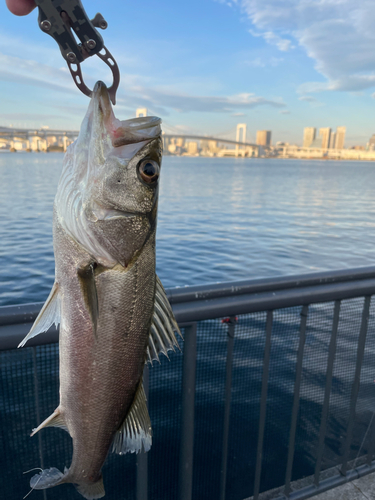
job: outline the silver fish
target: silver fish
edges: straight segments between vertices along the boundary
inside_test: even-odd
[[[60,404],[53,413],[33,431],[32,435],[47,426],[61,427],[68,431],[73,441],[73,454],[71,466],[63,472],[55,468],[46,469],[31,478],[31,488],[44,489],[64,483],[72,483],[87,500],[102,498],[105,494],[101,470],[110,449],[117,453],[147,451],[151,448],[152,433],[142,381],[144,363],[159,358],[159,354],[179,347],[174,333],[179,331],[163,287],[155,272],[155,239],[158,197],[158,184],[162,154],[160,118],[144,117],[123,121],[115,119],[106,86],[98,81],[77,140],[68,148],[54,204],[53,234],[56,265],[55,280],[52,290],[32,328],[20,346],[55,323],[60,323]]]

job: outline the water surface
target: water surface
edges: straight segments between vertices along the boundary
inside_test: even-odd
[[[374,264],[375,162],[311,161],[268,159],[205,158],[167,157],[163,160],[160,195],[157,238],[157,271],[166,287],[179,286],[364,266]],[[52,207],[63,159],[62,154],[6,153],[0,155],[0,305],[17,304],[45,300],[53,281],[54,263],[52,240]]]

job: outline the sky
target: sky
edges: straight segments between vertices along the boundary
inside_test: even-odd
[[[109,24],[107,30],[101,32],[106,46],[118,63],[122,75],[114,113],[120,119],[132,118],[138,107],[146,107],[149,114],[161,116],[165,132],[188,133],[234,138],[237,123],[247,123],[247,140],[254,142],[256,130],[272,130],[272,142],[281,141],[302,144],[303,127],[347,127],[346,146],[364,145],[375,132],[374,114],[375,104],[375,11],[372,0],[231,0],[191,0],[187,2],[157,0],[83,0],[83,4],[90,18],[100,11]],[[41,127],[78,130],[88,105],[88,99],[75,86],[56,42],[38,28],[37,10],[25,17],[15,17],[7,10],[4,0],[0,1],[0,126]],[[82,64],[83,78],[91,88],[98,79],[111,85],[111,76],[105,64],[97,57],[91,57]]]

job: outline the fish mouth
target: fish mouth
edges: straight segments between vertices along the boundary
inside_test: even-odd
[[[112,220],[132,218],[144,214],[140,214],[135,212],[128,212],[115,209],[109,209],[101,207],[98,203],[94,203],[92,207],[92,213],[94,217],[94,221],[102,220]]]
[[[161,119],[153,116],[145,116],[121,121],[115,118],[107,87],[103,82],[98,81],[94,87],[92,99],[96,102],[101,114],[101,121],[106,131],[109,135],[114,148],[141,143],[155,139],[161,136]]]

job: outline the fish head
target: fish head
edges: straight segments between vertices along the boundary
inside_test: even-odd
[[[160,173],[162,156],[161,119],[154,117],[142,117],[121,121],[115,118],[107,89],[103,82],[98,82],[94,89],[92,99],[77,140],[67,155],[70,166],[69,178],[59,186],[56,206],[59,214],[68,194],[63,190],[69,183],[72,194],[71,213],[67,214],[67,206],[64,214],[61,218],[66,226],[69,233],[99,262],[107,266],[119,263],[126,267],[141,251],[146,241],[155,234]]]

